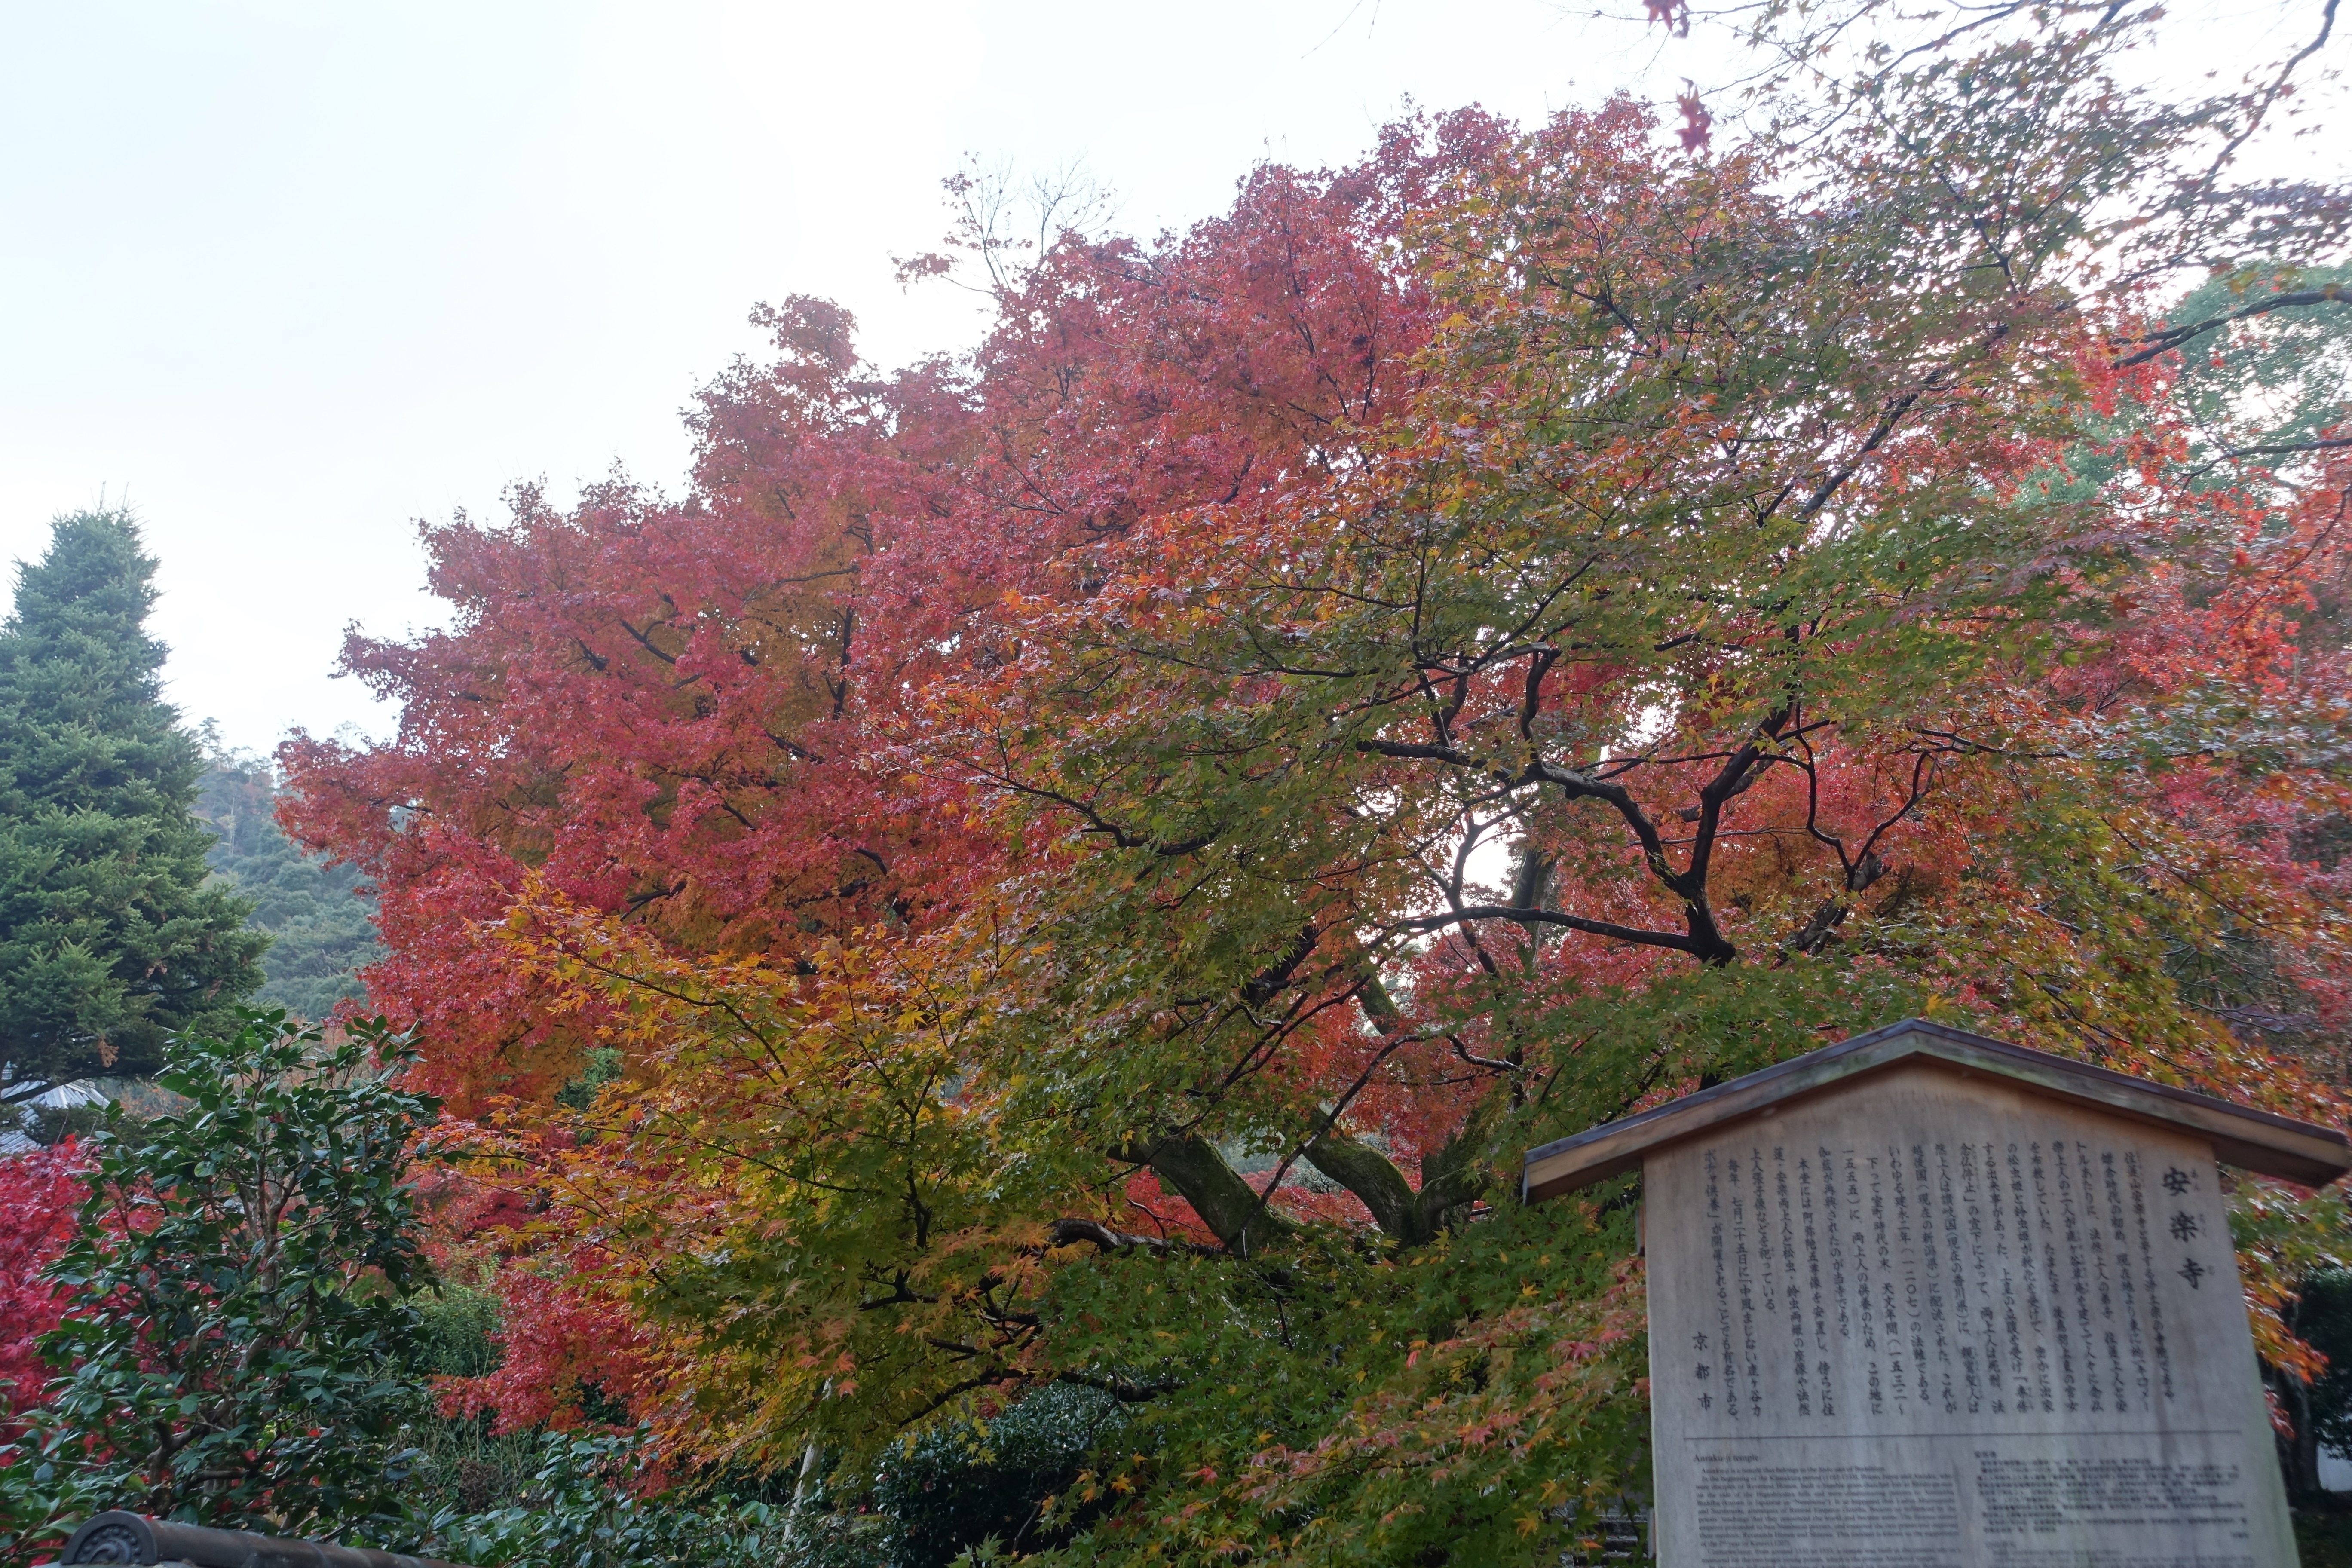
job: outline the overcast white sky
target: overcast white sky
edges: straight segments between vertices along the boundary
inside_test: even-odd
[[[867,353],[888,364],[973,338],[971,298],[938,283],[902,296],[889,258],[935,247],[947,224],[937,184],[967,153],[1042,172],[1077,161],[1119,196],[1121,227],[1147,233],[1213,213],[1255,160],[1349,161],[1409,96],[1435,110],[1474,101],[1525,120],[1634,83],[1654,93],[1720,75],[1651,30],[1585,19],[1544,0],[1203,0],[1174,8],[1037,0],[911,0],[894,5],[513,0],[363,5],[0,2],[0,560],[37,556],[55,512],[128,497],[160,556],[172,695],[192,719],[218,718],[232,743],[263,750],[291,726],[387,731],[392,716],[330,671],[346,623],[394,634],[434,620],[412,523],[461,508],[492,517],[509,480],[543,475],[560,499],[614,465],[675,490],[688,453],[678,414],[698,384],[761,342],[744,321],[752,302],[802,291],[836,298],[858,313]],[[2272,32],[2288,8],[2225,3],[2237,42]]]

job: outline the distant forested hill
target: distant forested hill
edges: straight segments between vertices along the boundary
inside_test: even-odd
[[[268,761],[209,745],[195,814],[219,835],[208,856],[210,866],[257,905],[249,923],[273,939],[261,963],[267,977],[255,1000],[310,1020],[322,1019],[339,1002],[363,994],[355,973],[381,954],[371,920],[375,904],[352,867],[328,866],[299,852],[275,820],[276,772]]]

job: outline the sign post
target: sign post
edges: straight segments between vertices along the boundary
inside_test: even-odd
[[[2296,1558],[2215,1160],[2318,1185],[2352,1168],[2343,1134],[1920,1021],[1910,1020],[1528,1152],[1522,1191],[1533,1202],[1639,1166],[1649,1295],[1655,1552],[1675,1568],[2291,1568]]]

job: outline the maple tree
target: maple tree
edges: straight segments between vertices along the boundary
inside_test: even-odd
[[[458,608],[457,628],[410,646],[353,639],[346,667],[403,708],[399,740],[358,751],[301,736],[283,754],[299,795],[284,808],[297,834],[354,861],[377,880],[390,958],[370,972],[371,995],[431,1025],[435,1089],[457,1096],[551,1090],[569,1075],[585,1037],[559,1027],[472,934],[509,905],[527,869],[572,898],[657,931],[682,952],[793,951],[881,920],[917,926],[990,875],[992,844],[971,837],[954,782],[908,776],[891,722],[908,695],[952,666],[960,628],[1080,542],[1126,528],[1138,513],[1269,487],[1342,422],[1367,419],[1421,336],[1378,253],[1429,187],[1499,127],[1461,115],[1427,153],[1401,142],[1378,168],[1329,183],[1265,170],[1231,219],[1163,257],[1122,241],[1057,248],[1004,297],[1005,327],[981,351],[977,385],[939,363],[885,376],[856,358],[847,313],[809,299],[759,311],[781,357],[724,374],[703,395],[693,497],[674,506],[621,482],[595,489],[565,516],[523,488],[503,528],[457,521],[425,531],[434,589]]]
[[[1520,1147],[1915,1012],[2303,1115],[2336,1119],[2347,1016],[2345,468],[2332,254],[2352,207],[2326,189],[2231,184],[2230,164],[2284,88],[2177,104],[2115,88],[2107,72],[2153,16],[1992,7],[1891,54],[1776,12],[1761,21],[1780,117],[1733,142],[1694,92],[1678,133],[1625,100],[1522,131],[1475,111],[1397,126],[1353,169],[1255,171],[1230,213],[1153,247],[1066,231],[1013,256],[968,181],[962,243],[987,263],[998,321],[972,356],[885,374],[857,359],[845,314],[804,299],[763,315],[779,352],[706,390],[692,493],[673,503],[615,481],[561,515],[525,489],[508,525],[426,531],[454,629],[406,645],[354,640],[347,664],[404,706],[394,742],[289,747],[290,826],[376,880],[388,950],[370,993],[431,1041],[423,1081],[478,1121],[483,1171],[551,1201],[510,1243],[507,1369],[446,1391],[513,1424],[578,1422],[583,1370],[698,1459],[847,1478],[902,1435],[1060,1381],[1110,1394],[1131,1417],[1043,1517],[1101,1558],[1255,1551],[1288,1561],[1536,1561],[1638,1482],[1640,1303],[1622,1193],[1528,1209],[1503,1200]],[[2243,1182],[2241,1245],[2265,1355],[2305,1377],[2317,1369],[2279,1310],[2342,1229],[2329,1201]],[[620,1049],[621,1076],[561,1104],[591,1047]]]

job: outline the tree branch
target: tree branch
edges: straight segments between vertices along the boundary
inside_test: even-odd
[[[1700,942],[1688,934],[1632,927],[1549,910],[1526,909],[1505,905],[1472,905],[1454,911],[1412,918],[1393,924],[1391,930],[1424,932],[1464,921],[1487,920],[1549,924],[1639,945],[1654,946],[1699,955]]]
[[[2118,368],[2129,368],[2170,352],[2204,334],[2240,321],[2282,309],[2328,303],[2352,303],[2341,284],[2331,283],[2319,289],[2275,294],[2239,310],[2180,327],[2169,328],[2137,341],[2148,346],[2115,363]]]
[[[1104,1252],[1143,1251],[1160,1256],[1182,1253],[1202,1256],[1218,1256],[1217,1249],[1197,1244],[1118,1231],[1097,1221],[1076,1217],[1062,1217],[1051,1222],[1047,1227],[1050,1247],[1061,1247],[1089,1242]]]
[[[1293,1226],[1281,1215],[1264,1210],[1259,1194],[1244,1182],[1216,1148],[1197,1134],[1171,1134],[1144,1146],[1130,1144],[1114,1153],[1116,1159],[1148,1166],[1183,1197],[1229,1251],[1245,1254],[1248,1236],[1254,1233],[1262,1240],[1288,1232]]]

